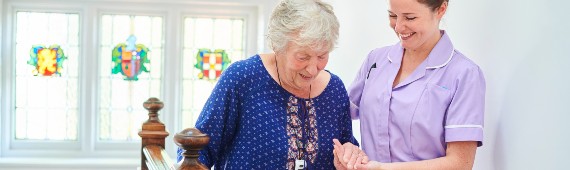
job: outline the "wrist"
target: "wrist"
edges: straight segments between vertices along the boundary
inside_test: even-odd
[[[385,170],[390,169],[386,167],[387,164],[386,163],[382,163],[375,161],[370,161],[367,165],[368,169],[371,170]]]

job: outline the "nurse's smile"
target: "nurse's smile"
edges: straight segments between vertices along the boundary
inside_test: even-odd
[[[399,32],[399,36],[401,40],[406,40],[410,39],[414,34],[415,36],[415,32],[411,33],[404,34],[400,33]]]

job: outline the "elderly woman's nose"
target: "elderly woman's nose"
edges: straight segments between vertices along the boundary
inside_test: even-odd
[[[306,69],[308,73],[312,76],[316,76],[316,74],[317,74],[319,70],[318,65],[316,62],[312,62],[314,63],[309,64]]]

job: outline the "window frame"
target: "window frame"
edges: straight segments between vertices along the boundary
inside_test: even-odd
[[[255,23],[251,23],[250,18],[255,17],[250,13],[246,13],[239,11],[233,11],[233,15],[223,14],[219,14],[215,15],[204,13],[183,13],[180,19],[180,24],[182,38],[180,40],[181,45],[180,46],[180,50],[178,50],[181,54],[177,58],[179,61],[177,66],[180,69],[177,70],[182,70],[183,64],[184,39],[185,33],[184,24],[186,18],[204,18],[227,19],[243,19],[244,23],[243,26],[244,28],[242,34],[245,40],[243,43],[243,55],[244,53],[243,59],[250,57],[250,55],[256,54],[255,49],[247,48],[256,45],[251,43],[253,41],[247,41],[248,39],[255,38],[250,36],[256,34],[250,29],[246,29],[249,27],[253,27]],[[188,127],[182,127],[184,123],[182,122],[184,108],[182,107],[183,97],[179,95],[177,99],[181,105],[176,107],[179,109],[176,111],[180,112],[178,120],[176,123],[178,124],[177,126],[183,129]],[[179,76],[180,84],[183,84],[184,77],[183,76],[183,71],[181,71]],[[179,93],[175,94],[183,94],[183,87],[181,87]],[[194,80],[202,81],[195,78]],[[215,50],[214,48],[209,50]]]
[[[265,18],[259,17],[261,12],[269,3],[258,5],[256,1],[244,0],[240,2],[216,0],[212,1],[204,0],[200,1],[168,0],[166,2],[149,0],[141,1],[126,0],[110,1],[84,0],[0,0],[0,55],[0,76],[0,102],[0,166],[9,162],[17,162],[18,158],[25,157],[32,159],[53,158],[57,159],[98,158],[137,160],[121,164],[140,166],[140,141],[130,142],[98,141],[99,120],[99,109],[100,63],[98,57],[100,53],[102,16],[109,14],[158,16],[163,18],[163,33],[161,96],[156,96],[165,103],[165,107],[159,112],[160,120],[165,123],[169,135],[166,139],[166,150],[171,158],[175,158],[177,146],[173,143],[173,136],[178,132],[187,127],[182,127],[182,98],[179,94],[182,90],[182,61],[184,38],[184,18],[189,17],[232,18],[240,18],[244,20],[244,58],[248,58],[262,49],[264,36],[260,34],[264,29],[257,23],[262,23]],[[73,13],[79,15],[79,55],[77,61],[80,66],[78,72],[78,97],[77,102],[78,132],[77,141],[15,141],[15,123],[13,119],[15,111],[15,48],[16,13],[21,11],[34,12],[46,12]],[[23,160],[23,164],[31,164]],[[129,5],[127,10],[122,7]]]
[[[35,12],[58,13],[69,13],[78,15],[79,30],[82,31],[83,23],[81,16],[85,12],[80,7],[68,5],[60,6],[52,4],[47,5],[25,4],[16,3],[7,5],[5,21],[6,25],[5,30],[7,36],[3,37],[3,49],[6,63],[3,72],[3,80],[9,80],[9,83],[3,83],[3,94],[2,111],[2,129],[1,156],[26,156],[33,155],[34,157],[51,155],[60,153],[64,153],[70,155],[74,155],[73,150],[79,149],[82,145],[77,141],[28,141],[30,140],[18,141],[15,140],[15,133],[11,130],[15,128],[15,121],[13,118],[15,109],[15,69],[16,63],[14,46],[16,41],[15,33],[16,27],[16,17],[18,12]],[[81,82],[78,82],[78,95],[83,95],[81,89]],[[84,52],[81,49],[81,40],[79,43],[79,54],[83,55]],[[83,70],[79,70],[78,77],[82,76]],[[81,129],[81,124],[78,120],[78,129]],[[35,151],[41,148],[50,148],[39,151]],[[82,35],[80,32],[79,39],[82,40]],[[78,112],[81,112],[81,108],[78,107]],[[78,65],[82,64],[80,59]]]
[[[96,15],[93,19],[96,24],[93,28],[97,28],[96,33],[97,38],[94,39],[96,52],[94,52],[94,57],[90,58],[98,58],[92,63],[96,63],[97,67],[92,76],[93,76],[91,85],[101,86],[100,77],[103,75],[100,75],[102,67],[99,58],[100,54],[102,30],[101,26],[102,24],[102,15],[133,15],[157,17],[161,17],[163,21],[162,29],[163,31],[162,35],[163,39],[162,46],[163,47],[162,52],[163,59],[166,58],[165,54],[167,50],[165,36],[166,22],[166,15],[165,11],[153,11],[145,7],[140,9],[123,10],[116,8],[102,8],[98,10]],[[92,112],[94,117],[93,127],[92,134],[92,139],[94,150],[115,151],[131,151],[135,150],[139,152],[140,146],[132,144],[137,141],[100,141],[98,138],[100,127],[100,112],[99,110],[101,97],[100,90],[97,90],[97,93],[92,97],[95,99]],[[164,81],[165,73],[164,61],[162,61],[163,66],[161,66],[161,85],[160,94],[163,96],[153,96],[160,99],[164,98],[164,87],[165,83]],[[166,126],[168,122],[162,120],[165,116],[163,113],[168,108],[163,108],[159,114],[162,121]],[[142,108],[142,103],[134,105]],[[135,153],[130,153],[130,155],[137,154]]]

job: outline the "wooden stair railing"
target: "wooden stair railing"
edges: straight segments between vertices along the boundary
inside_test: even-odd
[[[158,111],[162,109],[164,105],[163,102],[158,99],[153,97],[148,99],[147,101],[143,103],[144,108],[149,111],[148,115],[149,117],[147,121],[143,123],[142,130],[137,134],[142,138],[141,155],[141,170],[170,170],[175,168],[174,164],[165,151],[165,139],[169,134],[165,129],[165,125],[158,119]],[[174,140],[177,145],[185,150],[183,154],[184,160],[177,169],[182,170],[202,170],[209,169],[198,161],[198,153],[203,147],[207,145],[209,141],[209,137],[198,130],[194,128],[188,128],[175,135]]]
[[[180,147],[186,151],[183,153],[184,159],[179,168],[179,170],[204,170],[209,169],[201,163],[197,159],[199,155],[198,152],[205,146],[209,143],[210,137],[202,133],[196,128],[187,128],[180,132],[175,135],[174,140],[176,144]]]

